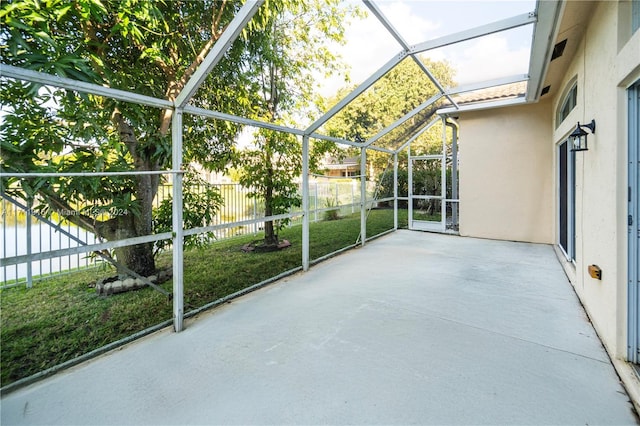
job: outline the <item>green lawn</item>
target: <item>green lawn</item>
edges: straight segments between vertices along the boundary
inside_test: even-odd
[[[96,295],[91,283],[102,277],[113,275],[113,269],[105,268],[78,272],[40,281],[31,289],[16,287],[0,291],[0,365],[2,386],[64,362],[168,320],[172,318],[172,302],[165,296],[151,288],[105,297]],[[242,237],[221,241],[203,249],[186,251],[184,257],[184,291],[185,311],[196,309],[223,297],[297,267],[301,265],[301,227],[297,226],[283,230],[280,236],[290,241],[293,246],[280,252],[264,253],[243,253],[239,247],[259,237]],[[313,260],[356,243],[360,229],[360,214],[354,214],[339,220],[311,223],[310,228],[310,256]],[[393,228],[393,210],[372,210],[367,221],[367,235],[372,236]],[[158,257],[158,268],[171,266],[171,253],[165,253]],[[407,210],[399,212],[399,227],[407,227]],[[161,286],[170,291],[173,283],[168,282]]]

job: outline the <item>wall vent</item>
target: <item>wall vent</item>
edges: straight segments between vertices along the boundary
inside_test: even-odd
[[[562,56],[563,53],[566,46],[567,40],[566,38],[555,45],[552,54],[551,61],[558,58]]]

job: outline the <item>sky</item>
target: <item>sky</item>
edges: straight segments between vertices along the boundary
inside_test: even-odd
[[[506,0],[496,1],[474,0],[373,0],[406,41],[411,45],[514,16],[531,12],[535,9],[535,0]],[[533,25],[528,26],[487,36],[424,53],[432,59],[448,61],[456,71],[455,82],[460,85],[518,74],[527,74]],[[350,67],[351,85],[361,83],[384,64],[401,51],[401,47],[360,0],[343,0],[357,5],[368,13],[366,18],[354,20],[347,26],[346,45],[333,48]],[[326,97],[330,97],[347,84],[340,77],[321,81],[319,93]],[[304,118],[300,124],[309,125]]]
[[[536,2],[531,0],[477,1],[393,0],[377,0],[375,3],[407,42],[411,45],[514,16],[534,11]],[[533,26],[529,25],[518,29],[502,32],[426,53],[431,59],[448,61],[456,70],[456,83],[461,84],[489,80],[500,77],[527,73]],[[400,51],[401,47],[364,5],[358,2],[368,13],[367,19],[354,21],[347,27],[346,45],[335,48],[350,67],[351,83],[359,84]],[[339,79],[326,81],[321,91],[326,96],[333,94],[345,83]]]

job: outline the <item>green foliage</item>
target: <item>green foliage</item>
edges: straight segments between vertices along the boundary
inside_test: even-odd
[[[166,0],[45,0],[7,0],[1,4],[0,54],[6,64],[174,101],[244,2],[240,0],[225,1],[209,0],[179,2]],[[3,79],[0,98],[5,115],[0,132],[2,154],[0,168],[8,172],[67,172],[160,171],[169,168],[171,155],[170,134],[172,111],[127,103],[97,96]],[[66,218],[103,238],[110,239],[146,235],[152,232],[152,202],[161,180],[158,175],[145,174],[134,177],[63,177],[22,180],[2,179],[2,189],[22,198],[38,199],[44,215],[58,211],[71,211],[80,202],[128,212],[127,216],[97,220],[84,211]],[[275,16],[286,16],[293,21],[295,13],[308,9],[306,2],[295,0],[267,1],[201,86],[191,104],[196,106],[242,116],[263,116],[265,99],[257,88],[262,87],[263,66],[280,58],[283,51],[269,49],[286,31],[274,28]],[[229,163],[233,143],[241,127],[228,122],[184,115],[184,163],[197,162],[210,170],[220,170]],[[317,23],[326,31],[309,33],[334,37],[336,27],[331,26],[336,0],[325,9],[318,2],[316,7],[325,17]],[[288,96],[284,87],[279,87],[283,95],[280,102],[288,108],[298,104],[298,97]],[[281,68],[294,76],[297,62],[286,56]],[[288,46],[298,43],[295,31],[288,34]],[[284,14],[284,9],[297,11],[293,14]],[[327,63],[333,59],[325,53]]]
[[[378,185],[378,198],[386,198],[394,196],[394,174],[387,171],[380,174],[377,179]],[[408,197],[408,174],[406,169],[398,169],[397,177],[398,193],[398,197]],[[407,208],[407,202],[399,199],[398,204],[399,208]],[[392,206],[394,202],[390,201],[387,205]]]
[[[411,59],[407,58],[381,78],[370,88],[360,95],[326,124],[323,128],[330,136],[339,137],[354,141],[365,140],[373,136],[396,120],[439,92],[437,88]],[[448,63],[422,58],[422,62],[426,65],[435,77],[446,87],[453,86],[453,71]],[[346,87],[327,103],[335,104],[348,93],[352,91],[354,87]]]
[[[325,124],[322,129],[325,134],[354,141],[364,142],[439,92],[437,88],[411,59],[407,58],[379,80],[370,88],[355,99],[340,112]],[[397,150],[412,135],[431,120],[433,114],[444,100],[439,100],[376,142],[375,145]],[[427,58],[420,59],[444,87],[453,86],[454,71],[447,62],[434,61]],[[388,162],[388,154],[368,150],[368,159],[377,174],[383,170]],[[421,136],[412,146],[440,146],[441,134],[434,129]],[[325,108],[334,104],[352,91],[355,87],[345,87],[326,103]],[[351,155],[360,155],[352,150]]]
[[[188,229],[206,226],[213,223],[216,212],[223,203],[223,199],[217,187],[200,178],[196,171],[191,168],[184,174],[183,185],[183,228]],[[172,214],[173,198],[169,196],[163,200],[158,207],[153,210],[154,231],[157,233],[172,232]],[[184,242],[186,248],[201,247],[211,243],[215,238],[213,232],[186,236]],[[156,251],[165,248],[171,244],[170,240],[156,241]]]
[[[84,102],[78,95],[71,92],[43,88],[31,97],[29,84],[9,80],[0,92],[0,99],[3,105],[9,105],[9,110],[0,126],[0,169],[9,172],[55,172],[62,173],[95,172],[117,172],[131,170],[131,157],[125,147],[120,147],[114,129],[104,122],[101,111],[97,109],[82,109],[76,112],[70,112],[73,104]],[[96,203],[105,209],[127,210],[135,214],[139,213],[139,208],[134,201],[134,179],[126,176],[110,177],[61,177],[33,178],[28,179],[2,178],[3,190],[16,197],[32,200],[39,195],[64,194],[64,200],[71,211],[72,206],[81,203],[91,209]],[[42,214],[50,216],[54,213],[53,207],[45,203],[36,205]],[[86,102],[93,102],[96,98],[90,95],[85,97]]]
[[[424,195],[440,195],[442,189],[441,178],[440,161],[421,161],[414,164],[412,172],[413,194]],[[384,198],[393,197],[394,193],[394,184],[393,173],[381,173],[378,177],[378,198]],[[398,192],[399,197],[408,197],[408,173],[406,168],[398,170],[397,178]],[[428,200],[419,200],[420,208],[425,207],[433,210],[433,203]],[[447,166],[446,175],[446,182],[451,182],[451,168]],[[407,208],[407,201],[403,200],[398,200],[398,208]],[[447,184],[446,197],[451,198],[452,196],[450,184]],[[391,206],[392,202],[387,203]]]
[[[265,201],[265,212],[267,216],[286,213],[293,207],[300,207],[301,199],[298,193],[298,187],[294,180],[301,174],[301,147],[294,135],[277,132],[266,129],[260,129],[255,134],[254,143],[255,147],[238,152],[237,162],[242,166],[239,170],[239,183],[250,189],[248,196]],[[277,222],[276,231],[285,226],[289,222],[288,218]]]
[[[310,2],[291,3],[289,8],[270,15],[265,24],[271,31],[256,47],[257,66],[253,70],[255,74],[255,90],[260,96],[253,113],[253,118],[283,125],[290,125],[297,122],[302,115],[312,117],[317,107],[318,99],[314,98],[317,70],[324,70],[326,76],[343,70],[342,64],[327,46],[329,41],[340,43],[344,41],[344,18],[356,13],[352,7],[335,0],[317,0]],[[295,180],[302,172],[302,158],[301,145],[295,136],[262,129],[254,134],[254,147],[238,153],[234,163],[238,170],[238,181],[251,189],[250,196],[264,201],[266,216],[282,214],[301,204]],[[316,169],[319,158],[326,152],[334,148],[334,144],[322,141],[311,146],[310,169]],[[274,225],[273,221],[265,221],[265,244],[276,244],[277,233],[289,220],[284,220]]]
[[[323,220],[327,221],[336,220],[340,218],[339,213],[339,202],[334,198],[326,198],[324,202],[324,207],[331,209],[323,211]]]
[[[206,54],[242,3],[207,1],[177,3],[172,1],[120,0],[109,1],[81,0],[71,3],[64,1],[21,0],[7,2],[0,12],[6,23],[1,34],[7,43],[2,52],[4,61],[9,64],[127,90],[160,98],[174,98],[198,62],[195,56]],[[170,117],[153,108],[121,103],[88,95],[80,95],[70,92],[56,91],[50,96],[59,103],[47,114],[49,127],[66,132],[64,140],[57,138],[55,147],[47,139],[47,149],[59,153],[70,144],[61,145],[65,140],[93,144],[105,153],[122,155],[123,147],[94,132],[101,129],[104,133],[115,132],[112,116],[118,110],[134,130],[137,141],[136,152],[144,159],[156,159],[160,168],[165,166],[170,154],[170,139],[166,138]],[[249,78],[237,70],[250,58],[244,53],[249,38],[238,41],[216,69],[216,76],[208,80],[200,92],[199,103],[208,103],[209,107],[241,115],[247,113],[252,95],[243,83]],[[219,163],[218,154],[226,152],[239,127],[220,122],[208,122],[188,116],[185,120],[185,150],[188,158],[215,165]],[[27,95],[37,94],[37,85],[30,84],[27,92],[18,93],[11,84],[3,90],[10,98],[9,113],[22,118],[25,111],[11,111],[15,101],[29,102]],[[30,138],[42,145],[43,137],[32,133]],[[260,33],[255,33],[253,39],[261,39]],[[21,127],[35,127],[28,122]],[[227,81],[235,81],[236,85],[230,86]]]
[[[2,342],[1,379],[3,386],[64,362],[168,320],[172,317],[172,305],[163,294],[149,288],[109,297],[99,297],[88,283],[113,274],[114,270],[104,271],[91,270],[59,276],[38,282],[32,289],[18,287],[0,290],[0,338]],[[216,242],[208,246],[185,251],[184,262],[184,293],[186,310],[191,310],[299,266],[301,259],[301,226],[284,229],[282,235],[294,244],[291,248],[279,252],[265,253],[259,256],[243,253],[239,248],[253,239],[249,236]],[[310,257],[315,259],[354,244],[360,231],[360,213],[338,221],[310,223]],[[373,210],[367,220],[367,235],[376,235],[393,227],[393,210]],[[161,268],[171,265],[171,253],[159,254],[158,263]],[[406,227],[406,211],[399,224]],[[161,285],[170,292],[171,281]]]

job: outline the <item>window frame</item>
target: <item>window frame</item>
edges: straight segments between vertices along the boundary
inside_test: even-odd
[[[555,116],[556,120],[556,128],[558,128],[563,121],[567,118],[577,105],[578,90],[577,83],[577,78],[574,77],[567,86],[564,92],[560,102],[557,107]]]
[[[576,157],[575,152],[570,149],[571,145],[568,138],[558,144],[558,208],[557,212],[558,226],[558,235],[557,243],[564,254],[567,260],[575,264],[576,258],[576,175]]]

